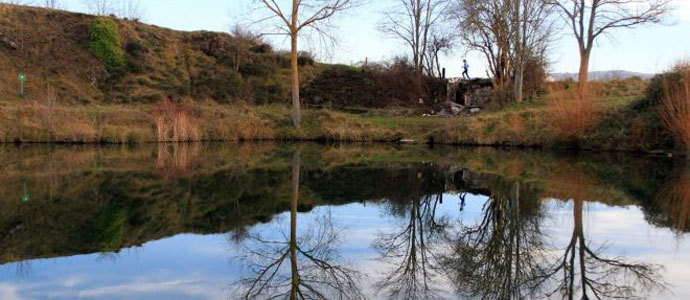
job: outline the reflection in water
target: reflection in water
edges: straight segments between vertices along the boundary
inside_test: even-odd
[[[237,245],[231,254],[247,271],[242,278],[227,277],[241,272],[227,262],[227,254],[209,263],[227,268],[216,280],[236,283],[231,298],[348,299],[368,298],[405,299],[461,298],[502,299],[561,298],[625,298],[654,296],[669,283],[682,284],[684,278],[664,273],[657,258],[666,254],[664,246],[636,254],[635,259],[611,254],[642,246],[624,236],[606,232],[604,238],[593,236],[586,230],[608,225],[588,222],[582,212],[590,205],[604,204],[612,211],[643,215],[646,222],[639,226],[658,235],[673,231],[679,241],[688,230],[690,211],[690,170],[677,167],[675,161],[620,157],[574,157],[543,153],[447,148],[391,148],[386,146],[328,147],[262,144],[242,146],[179,144],[145,148],[0,148],[0,204],[0,262],[12,280],[31,280],[36,290],[53,265],[70,264],[62,272],[93,279],[91,285],[111,288],[115,270],[126,269],[131,276],[150,273],[124,264],[132,253],[124,248],[138,247],[143,260],[165,260],[151,269],[182,273],[179,278],[192,280],[194,271],[205,268],[198,253],[165,259],[177,249],[150,250],[151,244],[164,243],[186,234],[204,240],[220,233]],[[552,218],[562,218],[568,225],[567,232],[551,227]],[[567,215],[551,214],[557,203],[567,203]],[[42,290],[24,298],[43,298],[60,294]],[[358,229],[357,237],[349,239],[342,227]],[[81,269],[71,264],[84,256],[86,261]],[[685,251],[677,255],[680,262],[690,259]],[[281,222],[283,214],[290,217],[290,227]],[[333,209],[346,215],[324,213]],[[284,224],[277,229],[265,224]],[[360,219],[347,219],[347,213]]]
[[[444,258],[445,264],[449,265],[449,274],[458,292],[465,297],[488,299],[512,299],[533,298],[539,294],[538,286],[534,285],[534,280],[543,273],[545,261],[545,249],[540,228],[542,215],[540,202],[535,194],[535,190],[523,186],[518,182],[508,183],[498,180],[493,180],[491,194],[482,209],[482,214],[477,224],[469,225],[461,224],[459,229],[449,240],[454,250]]]
[[[667,223],[679,233],[684,233],[690,230],[690,163],[682,169],[676,177],[663,187],[659,196],[660,208],[668,218],[664,223]]]
[[[660,272],[660,266],[652,264],[628,262],[625,257],[605,257],[605,248],[594,249],[587,242],[583,227],[583,199],[575,197],[573,208],[573,218],[574,226],[571,239],[562,256],[555,260],[549,271],[542,276],[542,282],[553,281],[556,288],[550,293],[558,293],[564,298],[573,299],[577,298],[584,299],[636,298],[642,295],[656,292],[665,289],[665,284]]]
[[[436,214],[437,205],[443,202],[444,181],[437,172],[430,171],[417,173],[417,178],[409,183],[409,198],[390,203],[390,214],[399,217],[401,227],[391,232],[381,232],[372,245],[380,255],[380,259],[392,267],[376,285],[382,294],[391,299],[433,299],[439,297],[441,288],[436,282],[442,274],[442,269],[438,258],[440,250],[439,243],[448,227],[448,219],[437,219]]]
[[[665,289],[665,284],[661,275],[661,267],[653,264],[629,262],[625,257],[611,257],[606,255],[606,249],[603,245],[597,248],[588,243],[584,228],[584,221],[583,216],[585,193],[595,187],[592,181],[578,169],[566,167],[564,173],[551,181],[557,181],[557,185],[567,187],[563,189],[572,200],[573,214],[572,212],[573,230],[567,246],[542,277],[541,282],[552,282],[553,292],[570,299],[577,298],[585,299],[620,298],[631,298]]]
[[[322,216],[316,220],[317,227],[298,238],[297,219],[297,213],[299,198],[301,156],[299,150],[293,155],[292,164],[291,195],[290,208],[290,229],[289,236],[282,234],[283,239],[274,239],[266,238],[260,235],[249,235],[239,258],[245,263],[251,271],[251,277],[243,279],[239,281],[242,298],[251,299],[359,299],[364,298],[356,281],[359,274],[354,270],[338,262],[341,258],[336,247],[339,245],[340,233],[334,228],[330,215]]]

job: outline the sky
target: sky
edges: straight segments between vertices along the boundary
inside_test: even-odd
[[[647,73],[657,73],[669,69],[676,61],[690,59],[690,39],[687,38],[690,31],[690,0],[676,0],[674,13],[667,18],[666,25],[651,25],[629,30],[625,29],[612,31],[610,36],[600,38],[595,46],[590,64],[590,71],[623,70]],[[348,64],[364,61],[380,61],[407,54],[407,48],[398,41],[388,38],[377,30],[377,23],[382,19],[382,12],[390,8],[394,1],[390,0],[375,0],[364,6],[348,11],[335,20],[335,27],[332,32],[339,37],[337,45],[324,52],[321,47],[311,47],[308,41],[303,41],[304,49],[315,51],[320,61]],[[228,31],[236,24],[246,23],[248,12],[252,10],[251,0],[139,0],[145,12],[142,22],[180,30],[191,31],[195,30]],[[554,36],[554,43],[550,52],[550,72],[577,72],[579,64],[579,56],[576,43],[570,32],[564,30]],[[455,51],[442,59],[441,64],[448,69],[449,76],[459,76],[461,59],[467,58],[470,64],[470,75],[474,77],[486,76],[486,64],[482,55],[473,51],[468,53],[461,47],[456,47]],[[85,12],[85,0],[61,0],[62,9]],[[277,48],[287,48],[288,44],[282,37],[271,40]]]

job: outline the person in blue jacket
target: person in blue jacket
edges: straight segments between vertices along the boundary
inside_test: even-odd
[[[470,78],[468,72],[469,68],[469,64],[468,64],[466,59],[463,59],[463,69],[462,78],[465,79],[469,80]]]

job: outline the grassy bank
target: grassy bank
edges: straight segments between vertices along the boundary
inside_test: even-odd
[[[540,147],[551,148],[574,148],[598,150],[645,151],[671,151],[675,146],[671,137],[662,133],[654,110],[638,111],[634,106],[644,94],[645,82],[608,82],[603,87],[607,92],[591,102],[591,122],[576,133],[563,131],[569,128],[571,111],[559,119],[559,107],[550,104],[549,97],[529,103],[517,104],[499,110],[485,111],[475,116],[446,118],[415,115],[396,116],[390,112],[395,109],[370,110],[362,115],[324,109],[308,109],[304,111],[304,124],[300,131],[292,127],[289,107],[284,105],[224,105],[212,101],[181,104],[165,103],[161,104],[99,105],[95,104],[73,105],[56,104],[49,100],[5,101],[0,103],[0,142],[111,143],[140,143],[185,141],[298,140],[344,141],[351,142],[397,142],[401,140],[411,140],[417,143],[432,142],[442,144]],[[551,97],[560,97],[555,91]]]

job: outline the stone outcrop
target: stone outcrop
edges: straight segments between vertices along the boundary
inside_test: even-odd
[[[491,93],[493,88],[491,80],[487,79],[482,79],[464,80],[455,78],[450,80],[449,78],[447,92],[448,90],[447,101],[459,104],[469,108],[484,108],[491,101]]]

